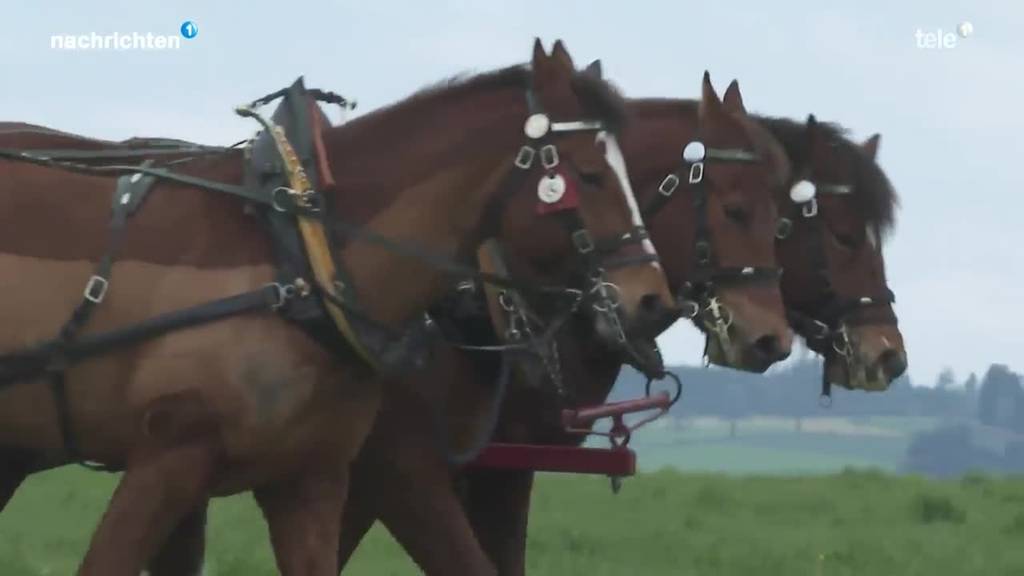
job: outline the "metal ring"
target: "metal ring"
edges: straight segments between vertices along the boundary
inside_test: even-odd
[[[283,186],[281,186],[274,189],[271,193],[271,204],[274,209],[280,212],[288,212],[287,208],[281,206],[278,202],[278,193],[283,191],[286,195],[290,196],[294,195],[295,191],[290,188]]]
[[[652,384],[657,381],[661,381],[667,379],[673,380],[675,384],[675,393],[670,399],[669,407],[674,406],[681,398],[683,388],[681,380],[674,372],[666,371],[660,377],[654,378],[648,377],[645,387],[645,393],[648,398],[652,395]]]

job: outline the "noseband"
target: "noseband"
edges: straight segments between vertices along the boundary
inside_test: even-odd
[[[733,163],[757,163],[761,158],[754,152],[742,149],[707,148],[700,140],[694,140],[685,147],[682,154],[682,170],[668,174],[659,185],[657,193],[643,210],[645,221],[658,213],[673,197],[675,192],[683,182],[680,173],[686,174],[685,182],[690,191],[695,211],[694,253],[696,257],[693,269],[677,297],[685,310],[684,315],[693,320],[704,313],[704,325],[724,340],[729,340],[728,331],[732,323],[732,314],[715,294],[716,287],[722,285],[735,285],[779,279],[781,271],[778,267],[746,266],[718,266],[708,223],[710,206],[708,201],[710,193],[705,180],[705,166],[708,162]]]
[[[834,288],[828,270],[828,260],[825,244],[826,226],[819,216],[818,193],[846,195],[854,193],[854,185],[816,182],[808,179],[797,181],[791,189],[788,215],[779,218],[776,236],[781,241],[789,238],[796,221],[803,220],[811,233],[805,241],[809,248],[812,269],[821,281],[820,294],[816,301],[822,303],[810,312],[787,307],[787,318],[794,331],[806,340],[810,348],[823,354],[834,352],[842,357],[849,366],[853,361],[853,347],[848,331],[849,326],[873,324],[897,325],[897,319],[890,307],[882,316],[868,317],[867,312],[872,309],[890,306],[896,301],[893,292],[886,284],[880,294],[843,297]],[[831,384],[823,374],[822,389],[822,400],[830,403],[831,393]]]

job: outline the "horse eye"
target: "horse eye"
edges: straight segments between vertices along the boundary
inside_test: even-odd
[[[748,223],[749,219],[749,214],[743,207],[737,206],[726,206],[724,209],[726,217],[738,224],[744,225]]]
[[[843,247],[850,250],[855,250],[859,245],[859,239],[852,234],[848,233],[836,233],[835,237],[838,243]]]
[[[580,172],[579,175],[581,181],[588,185],[597,188],[604,187],[605,179],[603,172]]]

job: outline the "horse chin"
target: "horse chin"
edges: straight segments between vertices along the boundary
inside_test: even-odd
[[[841,356],[829,355],[825,362],[825,376],[830,383],[849,390],[882,391],[889,389],[890,381],[882,369],[876,365],[870,366],[855,356],[856,359],[849,363]]]
[[[730,338],[727,343],[718,335],[706,334],[706,354],[708,362],[713,365],[753,373],[763,373],[773,364],[754,352],[750,346],[743,346],[734,338]]]
[[[654,379],[663,377],[665,373],[665,368],[663,359],[659,349],[656,343],[653,339],[645,338],[640,339],[631,339],[628,344],[628,350],[627,359],[628,363],[649,378]]]
[[[594,316],[594,326],[597,337],[609,353],[621,356],[622,361],[630,365],[648,377],[654,378],[662,376],[665,370],[663,361],[660,351],[654,338],[627,333],[625,341],[618,327],[603,314]]]

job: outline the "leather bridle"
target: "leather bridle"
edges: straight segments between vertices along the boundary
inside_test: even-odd
[[[796,222],[802,221],[810,232],[804,241],[808,249],[811,268],[819,281],[818,296],[812,300],[818,305],[802,309],[787,305],[787,319],[794,331],[805,339],[810,349],[826,355],[834,353],[842,357],[849,367],[853,361],[853,346],[848,330],[849,326],[872,324],[897,325],[897,319],[890,306],[895,302],[894,293],[886,284],[879,293],[854,296],[841,296],[831,282],[826,246],[827,227],[820,214],[817,194],[846,195],[855,193],[855,185],[822,182],[807,178],[795,182],[790,191],[790,201],[785,214],[778,220],[776,236],[781,242],[790,237]],[[822,389],[822,402],[831,402],[831,384],[823,374]],[[868,311],[881,309],[883,313],[869,316]]]
[[[687,144],[682,153],[682,168],[669,174],[660,182],[656,195],[648,202],[643,211],[645,221],[654,216],[672,199],[682,184],[689,192],[693,202],[695,217],[694,247],[695,261],[687,280],[680,289],[677,297],[684,309],[684,315],[692,320],[701,316],[701,324],[724,341],[728,341],[728,332],[732,322],[732,314],[716,295],[717,286],[777,280],[782,270],[776,267],[752,266],[723,266],[718,264],[708,223],[710,208],[709,198],[711,193],[705,177],[705,167],[709,162],[722,163],[755,163],[761,160],[757,153],[739,148],[709,148],[698,139]]]

